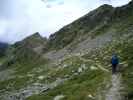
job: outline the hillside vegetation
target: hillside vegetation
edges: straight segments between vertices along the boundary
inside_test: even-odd
[[[104,5],[91,12],[68,25],[64,27],[55,33],[51,35],[49,39],[43,38],[37,33],[27,38],[8,47],[4,56],[0,57],[0,99],[3,100],[107,100],[106,96],[108,92],[112,86],[111,81],[112,76],[110,60],[113,53],[116,53],[119,57],[120,61],[118,74],[122,75],[121,76],[121,81],[122,87],[119,92],[123,100],[133,100],[133,82],[132,84],[133,76],[133,60],[132,62],[133,56],[133,0],[130,3],[124,6],[115,8],[109,5]]]

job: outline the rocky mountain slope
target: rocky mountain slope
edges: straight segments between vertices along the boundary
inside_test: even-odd
[[[37,33],[27,38],[22,41],[16,43],[8,48],[5,56],[0,57],[0,99],[3,100],[82,100],[110,100],[116,97],[115,93],[120,96],[118,100],[133,100],[133,86],[132,82],[133,76],[132,72],[133,70],[132,66],[133,64],[132,57],[133,59],[133,0],[129,4],[121,7],[115,8],[109,5],[104,5],[91,12],[72,23],[64,27],[57,32],[51,35],[49,39],[43,38]],[[119,72],[118,76],[112,76],[111,72],[111,68],[110,61],[113,52],[117,53],[120,59]],[[117,90],[115,90],[115,85],[117,85]],[[118,78],[120,74],[120,79]],[[117,80],[115,82],[114,78]]]
[[[0,57],[4,56],[6,52],[7,47],[8,49],[8,44],[6,43],[4,43],[0,42]]]

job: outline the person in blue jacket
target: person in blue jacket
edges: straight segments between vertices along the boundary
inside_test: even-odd
[[[112,67],[112,72],[114,75],[117,71],[117,67],[119,63],[119,59],[116,54],[113,54],[111,61]]]

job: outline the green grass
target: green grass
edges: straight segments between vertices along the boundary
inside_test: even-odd
[[[41,75],[45,75],[51,77],[49,78],[47,77],[42,80],[39,81],[41,83],[45,83],[46,80],[50,83],[54,81],[58,78],[63,78],[67,75],[72,78],[64,83],[51,90],[48,90],[48,92],[39,94],[38,95],[34,95],[26,99],[29,100],[51,100],[56,96],[61,94],[65,96],[62,100],[82,100],[80,99],[87,100],[94,100],[91,98],[87,96],[91,94],[97,100],[97,95],[99,94],[104,96],[105,94],[102,94],[102,90],[103,91],[107,89],[106,85],[110,82],[110,79],[111,73],[104,71],[103,70],[99,68],[96,70],[91,70],[91,66],[99,67],[97,66],[99,65],[105,68],[111,72],[110,60],[113,53],[116,52],[118,55],[120,59],[121,66],[121,71],[123,78],[123,86],[125,86],[124,92],[125,90],[125,92],[124,96],[130,98],[127,100],[132,100],[133,98],[133,83],[132,85],[133,76],[132,71],[133,73],[133,67],[131,67],[133,64],[132,60],[133,58],[133,43],[132,36],[127,37],[129,38],[124,39],[120,38],[115,40],[111,43],[100,49],[97,49],[81,57],[82,58],[91,61],[83,61],[80,57],[76,56],[66,59],[60,63],[60,64],[53,67],[48,65],[47,61],[40,59],[36,62],[36,58],[31,61],[23,62],[27,60],[22,59],[19,63],[15,63],[16,71],[15,75],[22,75],[25,77],[23,78],[16,78],[2,82],[0,82],[0,89],[5,89],[8,84],[14,82],[13,87],[12,85],[10,89],[9,87],[9,92],[12,88],[17,89],[19,89],[26,86],[32,83],[28,83],[30,79],[26,76],[28,73],[35,74],[33,78],[34,83],[35,82],[39,80],[36,78]],[[76,76],[72,75],[79,70],[77,69],[83,65],[84,63],[87,68],[88,69],[84,71]],[[40,72],[36,72],[39,68],[43,70]],[[66,67],[62,66],[66,65]],[[104,97],[103,96],[103,100],[104,100]]]
[[[29,77],[28,74],[30,71],[31,73],[34,68],[40,68],[38,67],[44,66],[44,69],[47,64],[48,64],[48,60],[43,58],[39,55],[35,54],[32,53],[34,52],[30,52],[29,49],[22,48],[19,52],[19,50],[16,52],[14,52],[11,54],[15,56],[11,59],[7,57],[6,59],[6,57],[2,59],[1,57],[0,61],[4,63],[2,64],[3,70],[7,70],[5,69],[10,68],[11,71],[12,69],[14,73],[13,73],[8,77],[12,77],[10,79],[6,80],[6,79],[2,81],[0,81],[0,90],[4,89],[10,91],[14,90],[18,90],[25,87],[30,84],[31,84],[37,80],[36,74],[34,71],[35,77]],[[9,88],[6,87],[9,85],[12,84]],[[32,80],[34,81],[31,81]]]
[[[23,77],[25,78],[15,78],[7,80],[0,82],[0,90],[5,90],[3,91],[7,90],[5,91],[17,90],[26,86],[27,85],[27,81],[30,79],[27,77]]]
[[[98,87],[102,87],[102,90],[104,85],[103,83],[104,77],[102,76],[107,76],[107,73],[105,73],[102,71],[86,71],[85,73],[81,74],[78,76],[73,77],[72,79],[59,86],[52,90],[48,91],[48,92],[43,94],[43,93],[39,95],[35,95],[31,97],[30,97],[26,100],[51,100],[56,96],[61,94],[65,95],[65,96],[64,100],[81,100],[81,97],[84,100],[92,100],[87,96],[90,94],[94,96],[94,97],[96,96],[98,91],[97,90]]]
[[[7,66],[11,68],[15,68],[16,73],[12,74],[14,78],[0,82],[0,90],[4,90],[11,91],[18,90],[27,86],[33,83],[38,82],[45,84],[46,81],[50,83],[55,81],[58,78],[65,78],[65,76],[72,78],[62,84],[51,90],[49,90],[45,93],[43,93],[29,97],[27,100],[52,100],[56,96],[61,94],[65,96],[62,100],[94,100],[87,95],[92,95],[97,100],[97,97],[99,94],[103,96],[102,91],[106,91],[107,87],[106,86],[110,81],[111,71],[110,61],[111,57],[114,52],[119,56],[121,65],[120,71],[122,75],[123,80],[122,80],[124,88],[124,96],[128,98],[128,100],[132,100],[133,98],[133,66],[132,68],[133,63],[132,58],[133,60],[133,36],[128,37],[124,39],[118,37],[122,37],[122,35],[130,32],[132,35],[132,29],[133,17],[131,16],[124,19],[114,20],[117,22],[112,22],[107,24],[100,27],[95,30],[96,26],[100,26],[101,22],[103,24],[103,20],[96,19],[100,21],[91,24],[87,22],[91,21],[90,18],[85,16],[78,21],[74,22],[70,27],[69,25],[65,27],[58,32],[54,33],[57,35],[52,35],[50,38],[51,41],[47,45],[51,47],[46,48],[47,50],[64,48],[64,47],[70,44],[75,46],[80,42],[84,40],[89,36],[93,38],[97,37],[97,36],[105,33],[110,30],[116,30],[116,40],[102,48],[93,51],[81,57],[81,58],[92,61],[84,61],[77,56],[72,57],[64,60],[59,65],[53,66],[49,66],[49,62],[47,59],[43,59],[39,54],[34,53],[31,47],[33,47],[37,45],[44,44],[40,39],[32,38],[26,42],[14,45],[13,50],[11,57],[13,54],[13,59],[0,58],[0,62],[5,62],[5,66]],[[85,70],[81,73],[79,73],[78,70],[84,63],[88,70]],[[105,68],[110,71],[109,73],[97,67],[101,66]],[[46,76],[43,80],[39,80],[38,77],[39,75]],[[98,70],[91,70],[91,66],[98,68]],[[29,74],[34,74],[33,77],[26,76]],[[104,9],[101,9],[104,15]],[[75,72],[79,75],[74,75]],[[36,44],[37,40],[39,43]],[[63,67],[65,65],[68,67]],[[38,73],[37,71],[41,69]],[[32,41],[34,41],[35,45],[34,44]],[[26,44],[29,43],[29,45]],[[101,12],[96,12],[99,13]],[[104,100],[104,96],[103,99]]]
[[[78,76],[75,76],[70,80],[52,90],[50,90],[46,93],[43,93],[39,95],[34,95],[28,98],[27,100],[51,100],[56,96],[62,94],[65,96],[63,100],[82,100],[80,99],[87,100],[92,100],[92,99],[87,97],[87,95],[91,94],[92,95],[95,97],[96,96],[98,91],[97,90],[100,86],[100,92],[105,89],[106,84],[108,84],[110,78],[110,74],[105,72],[101,70],[96,70],[94,71],[88,70]],[[99,50],[93,51],[92,52],[88,54],[83,56],[83,58],[88,59],[96,59],[95,63],[97,63],[97,62],[102,65],[106,68],[110,70],[111,69],[110,62],[111,55],[115,52],[116,52],[120,59],[120,71],[122,75],[122,83],[125,88],[121,92],[125,91],[124,92],[125,99],[126,98],[128,98],[128,100],[132,100],[133,98],[133,82],[132,84],[133,78],[133,66],[132,68],[133,63],[132,58],[133,60],[133,43],[132,34],[131,36],[125,39],[118,38],[120,39],[118,40],[116,40],[108,45],[106,47]],[[107,78],[109,78],[104,82],[106,83],[102,82]]]
[[[72,57],[65,60],[61,62],[61,63],[59,66],[67,65],[68,66],[64,68],[60,68],[59,70],[54,71],[50,74],[53,76],[51,77],[55,79],[58,77],[62,78],[66,75],[69,75],[69,77],[73,77],[71,79],[67,81],[63,84],[58,86],[54,89],[50,90],[46,93],[43,93],[38,95],[34,95],[28,98],[27,100],[51,100],[56,96],[62,94],[65,96],[63,100],[81,100],[81,98],[84,100],[91,100],[93,99],[87,96],[90,95],[91,95],[95,97],[96,100],[98,94],[103,95],[105,94],[102,94],[102,91],[106,90],[106,85],[109,81],[111,73],[104,71],[100,69],[95,70],[91,70],[90,66],[96,66],[97,68],[97,64],[98,64],[106,68],[106,64],[98,63],[98,61],[101,62],[102,62],[100,56],[97,57],[97,55],[100,53],[95,51],[91,53],[84,56],[82,57],[87,60],[91,59],[93,61],[87,62],[88,61],[84,61],[78,57]],[[77,72],[78,68],[81,67],[82,63],[83,65],[84,63],[87,68],[87,70],[83,71],[83,72],[76,76],[74,76],[72,70],[74,70],[74,72]],[[108,60],[107,63],[109,64]],[[95,59],[97,58],[97,60]],[[102,58],[102,55],[101,56]]]

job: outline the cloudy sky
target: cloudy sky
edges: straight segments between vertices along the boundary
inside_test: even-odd
[[[92,10],[105,3],[110,4],[116,7],[116,6],[120,6],[128,3],[131,0],[0,0],[0,41],[4,42],[13,43],[22,39],[36,32],[40,32],[41,35],[49,37],[48,36],[52,33],[53,33],[58,30],[65,25],[70,23],[80,17]]]

